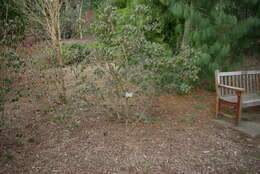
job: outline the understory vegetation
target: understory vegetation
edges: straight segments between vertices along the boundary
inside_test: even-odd
[[[259,0],[227,1],[218,0],[213,2],[204,0],[161,0],[157,1],[153,0],[75,0],[49,1],[37,0],[13,1],[1,1],[1,22],[0,37],[2,45],[15,47],[28,36],[33,36],[36,42],[42,41],[48,44],[44,52],[49,52],[40,60],[31,60],[35,62],[53,65],[43,66],[47,69],[41,71],[53,71],[56,84],[56,89],[60,99],[60,103],[67,103],[68,92],[66,87],[69,83],[66,78],[67,68],[73,76],[75,82],[71,96],[78,96],[90,105],[101,106],[114,115],[127,115],[144,114],[147,109],[141,109],[136,106],[153,106],[153,98],[164,92],[182,94],[188,94],[194,88],[200,86],[210,90],[214,90],[214,70],[232,70],[239,66],[247,55],[257,55],[259,46],[259,32],[254,32],[260,29],[260,4]],[[90,37],[95,38],[95,43],[82,43],[62,44],[61,39],[85,39]],[[145,104],[144,100],[151,101]]]
[[[2,128],[3,130],[5,119],[6,121],[5,108],[5,104],[7,101],[6,95],[11,91],[12,91],[12,84],[19,80],[19,74],[23,72],[23,69],[26,65],[25,61],[21,60],[19,56],[15,52],[7,50],[4,50],[0,49],[1,53],[0,54],[0,132]],[[20,95],[19,91],[17,91],[16,94],[17,96],[11,100],[16,101]]]

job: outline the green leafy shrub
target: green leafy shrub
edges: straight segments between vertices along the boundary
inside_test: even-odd
[[[88,57],[88,56],[90,53],[90,49],[87,47],[81,44],[76,43],[68,47],[65,47],[63,53],[65,57],[65,65],[79,64],[80,63],[83,61],[89,62]]]
[[[195,51],[194,49],[187,47],[179,52],[178,54],[170,57],[162,57],[164,58],[152,66],[154,67],[153,68],[156,72],[157,85],[162,88],[171,93],[174,88],[178,94],[187,94],[194,86],[199,78],[198,75],[200,69],[197,65],[197,62],[199,58],[200,54],[200,53]]]
[[[142,37],[138,36],[137,42],[130,43],[133,45],[136,43],[138,44],[138,39],[142,38],[147,44],[141,44],[144,50],[153,49],[152,54],[158,51],[159,55],[153,55],[152,58],[145,59],[144,55],[138,56],[145,60],[150,60],[145,64],[143,65],[146,70],[153,72],[153,75],[149,78],[151,78],[156,82],[156,86],[170,92],[174,90],[179,94],[187,94],[196,84],[198,82],[200,69],[198,65],[202,55],[200,51],[193,48],[188,47],[179,49],[172,51],[170,46],[166,46],[162,44],[162,39],[156,39],[157,36],[163,32],[165,28],[163,27],[165,20],[160,21],[159,19],[163,19],[165,18],[159,18],[153,13],[155,12],[153,4],[146,3],[146,5],[140,2],[133,3],[127,8],[123,8],[115,10],[114,9],[115,13],[110,12],[111,16],[103,16],[108,19],[113,24],[117,30],[121,30],[123,31],[113,33],[108,30],[104,30],[105,32],[97,33],[105,39],[105,43],[109,44],[115,40],[111,40],[111,38],[119,37],[122,38],[126,36],[129,40],[132,36],[129,37],[123,29],[123,27],[127,26],[129,27],[136,26],[143,29],[143,33]],[[137,9],[145,7],[149,12],[144,12],[145,15],[140,15],[140,13],[138,17],[134,17],[133,13],[138,14]],[[117,15],[116,13],[120,14],[121,24],[119,19],[113,20],[113,16]],[[140,60],[134,58],[130,60],[140,63]],[[117,33],[123,33],[126,35],[124,36]],[[135,34],[135,31],[131,31],[131,32]]]
[[[84,78],[86,81],[84,85],[77,94],[86,100],[91,102],[97,106],[102,106],[102,109],[108,114],[119,116],[130,117],[134,115],[145,115],[149,110],[148,108],[153,105],[151,99],[155,92],[155,86],[153,78],[154,72],[149,70],[148,68],[153,60],[159,57],[163,54],[164,49],[163,45],[149,41],[145,37],[145,32],[155,29],[157,27],[157,23],[150,20],[150,12],[149,7],[141,5],[137,6],[133,9],[125,10],[120,10],[113,6],[109,5],[106,5],[101,8],[95,24],[93,27],[95,28],[95,33],[100,43],[101,47],[95,49],[95,59],[91,59],[91,68],[85,67],[89,70],[86,77]]]
[[[115,7],[120,8],[125,8],[127,5],[127,0],[110,0],[110,4]]]

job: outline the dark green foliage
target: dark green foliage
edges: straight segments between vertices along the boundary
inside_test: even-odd
[[[249,31],[243,35],[245,36],[239,38],[239,41],[235,44],[237,44],[236,47],[242,48],[238,51],[242,52],[242,51],[246,53],[247,54],[251,55],[256,52],[259,53],[260,51],[260,41],[259,43],[260,36],[260,32],[256,32],[260,30],[260,21],[259,23],[260,17],[260,1],[258,0],[243,0],[241,1],[235,1],[233,7],[232,5],[233,8],[228,9],[228,12],[231,13],[236,14],[237,17],[239,21],[244,20],[249,18],[248,23],[251,23],[251,27],[248,28],[242,28],[240,32],[245,32],[246,29]]]
[[[98,16],[97,21],[99,21],[98,27],[96,29],[97,38],[102,38],[102,41],[106,49],[106,59],[116,58],[117,59],[122,56],[127,57],[127,65],[130,66],[143,64],[145,71],[154,74],[154,75],[148,79],[156,81],[157,86],[170,92],[174,89],[180,94],[184,94],[188,93],[198,79],[199,68],[197,66],[198,59],[200,55],[199,52],[189,47],[184,49],[172,51],[164,42],[168,43],[163,39],[159,37],[162,35],[162,23],[158,20],[153,20],[158,17],[151,5],[143,5],[143,2],[133,0],[130,4],[128,0],[128,8],[121,8],[113,7],[110,13],[106,7],[103,14]],[[136,7],[145,8],[147,12],[143,14],[138,14]],[[146,81],[138,76],[133,78],[133,82]],[[133,13],[138,16],[133,17]],[[116,21],[115,18],[119,18]],[[142,74],[143,78],[144,74]]]
[[[25,35],[26,19],[20,8],[19,4],[12,0],[7,1],[5,0],[0,0],[0,44],[7,45],[11,45],[16,43],[24,39]]]
[[[0,62],[2,62],[1,67],[0,65],[0,70],[3,69],[11,69],[15,71],[20,68],[25,66],[25,61],[19,59],[18,55],[14,52],[6,52],[4,51],[0,53]]]
[[[110,0],[110,4],[113,6],[120,8],[126,8],[127,6],[127,0]]]
[[[11,160],[15,157],[11,154],[9,153],[4,153],[3,156],[5,158],[9,160]]]
[[[152,8],[153,12],[152,16],[154,20],[159,20],[161,24],[161,31],[156,36],[161,38],[164,42],[168,43],[174,52],[179,52],[179,49],[188,45],[197,51],[201,53],[198,63],[201,69],[200,75],[201,83],[205,83],[207,88],[212,88],[214,85],[214,77],[213,73],[215,69],[226,70],[231,70],[242,61],[241,56],[247,53],[252,54],[252,51],[259,49],[259,45],[260,33],[255,31],[260,30],[260,1],[256,0],[249,0],[235,1],[229,0],[225,1],[219,0],[214,1],[202,0],[162,0],[158,1],[148,0],[143,0],[142,3],[150,4]],[[147,39],[153,39],[153,37],[148,36]]]
[[[63,53],[64,51],[65,61],[65,65],[79,64],[80,62],[85,61],[86,63],[89,62],[88,57],[88,56],[90,53],[90,49],[84,45],[76,43],[68,47],[65,47]]]
[[[172,92],[173,88],[178,94],[187,94],[192,88],[194,86],[198,80],[198,74],[200,70],[198,66],[196,66],[200,56],[201,56],[199,53],[190,48],[186,48],[182,50],[177,54],[173,56],[168,56],[161,58],[161,60],[159,64],[155,64],[155,65],[152,69],[156,71],[156,77],[157,85],[168,92]]]

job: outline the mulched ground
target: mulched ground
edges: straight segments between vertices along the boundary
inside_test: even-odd
[[[255,140],[246,137],[230,129],[221,127],[213,123],[215,94],[201,90],[196,90],[187,96],[175,96],[165,95],[158,98],[158,104],[156,108],[157,119],[143,122],[126,123],[122,121],[109,119],[98,110],[90,108],[73,101],[66,105],[55,105],[56,110],[52,111],[53,107],[48,105],[44,110],[39,109],[39,103],[29,102],[33,96],[32,91],[26,91],[32,95],[23,95],[17,100],[11,100],[15,95],[12,91],[7,95],[10,99],[6,104],[5,118],[6,122],[0,133],[0,174],[7,174],[92,174],[224,174],[255,174],[260,173],[260,149],[256,147]],[[30,86],[32,78],[27,78],[26,72],[13,91],[22,86]]]
[[[15,114],[11,109],[7,111],[8,117],[12,117],[12,121],[9,122],[8,127],[1,132],[1,152],[0,173],[6,174],[23,173],[29,173],[33,174],[38,173],[80,173],[118,173],[122,174],[145,173],[153,174],[163,173],[168,174],[181,173],[185,174],[200,173],[232,173],[237,174],[256,173],[260,173],[260,151],[254,146],[253,141],[243,136],[238,133],[226,128],[219,127],[211,121],[212,114],[208,107],[213,106],[205,104],[214,101],[212,94],[208,94],[204,102],[199,102],[191,96],[183,97],[166,97],[161,100],[161,113],[159,121],[151,121],[147,123],[140,122],[128,124],[118,121],[112,121],[108,120],[98,112],[94,112],[85,107],[70,111],[71,117],[65,120],[57,121],[52,120],[53,114],[45,114],[35,111],[24,103],[20,105],[21,109]],[[60,110],[67,109],[67,106],[59,106]],[[75,121],[78,126],[71,126]],[[198,106],[205,107],[199,111]]]

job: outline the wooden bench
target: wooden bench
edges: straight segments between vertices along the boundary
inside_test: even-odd
[[[243,108],[260,105],[260,71],[246,71],[224,72],[219,72],[219,70],[216,70],[215,73],[216,91],[217,95],[216,100],[217,98],[216,105],[216,118],[218,118],[219,114],[220,114],[227,117],[235,119],[237,127],[239,125],[241,116],[242,108]],[[233,107],[236,111],[235,115],[228,114],[221,111],[221,105],[225,105]]]

